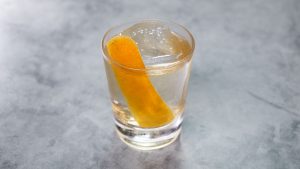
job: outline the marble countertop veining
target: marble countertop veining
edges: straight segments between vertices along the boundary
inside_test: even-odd
[[[300,0],[257,0],[251,1],[229,0],[187,0],[183,1],[160,0],[148,1],[130,0],[120,1],[88,0],[84,1],[60,0],[0,0],[0,169],[155,169],[300,169]],[[193,32],[197,43],[193,61],[193,66],[182,134],[177,143],[158,151],[144,152],[134,150],[121,143],[114,132],[111,110],[100,47],[101,38],[106,30],[113,25],[131,20],[145,18],[156,18],[172,20],[184,25]]]

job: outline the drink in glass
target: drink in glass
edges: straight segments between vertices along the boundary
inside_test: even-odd
[[[174,142],[180,133],[185,103],[190,72],[192,55],[194,50],[194,39],[190,32],[182,26],[172,22],[156,20],[147,20],[143,21],[127,23],[111,28],[105,35],[102,41],[102,46],[105,66],[116,128],[116,130],[121,140],[130,146],[138,149],[147,150],[155,149],[164,147]]]

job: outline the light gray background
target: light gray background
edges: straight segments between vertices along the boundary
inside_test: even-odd
[[[157,0],[153,1],[131,0],[123,1],[85,0],[0,0],[0,169],[7,169],[168,169],[295,169],[300,169],[300,0],[255,0],[251,1],[229,0],[191,0],[177,1]],[[194,35],[197,43],[194,57],[185,117],[181,138],[174,144],[162,150],[149,152],[140,152],[127,147],[119,141],[114,132],[107,87],[100,46],[101,37],[110,26],[127,21],[147,18],[156,18],[172,20],[185,25]]]

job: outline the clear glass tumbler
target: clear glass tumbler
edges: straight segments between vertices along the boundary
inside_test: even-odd
[[[184,108],[187,94],[187,89],[191,66],[191,61],[195,43],[192,34],[184,27],[173,22],[157,20],[143,20],[145,21],[132,22],[120,25],[109,29],[104,36],[102,42],[103,55],[114,117],[117,132],[121,140],[132,147],[143,150],[150,150],[164,147],[172,143],[180,134]],[[110,49],[108,45],[110,40],[116,37],[124,37],[132,39],[135,43],[142,60],[141,67],[131,66],[118,60],[111,56],[113,54],[107,49]],[[126,55],[128,63],[138,58],[132,58]],[[115,52],[123,52],[118,50],[114,48]],[[128,50],[133,50],[129,47]]]

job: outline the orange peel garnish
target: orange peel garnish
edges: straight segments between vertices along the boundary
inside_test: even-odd
[[[121,65],[111,64],[112,68],[122,93],[128,105],[130,111],[132,115],[141,128],[148,128],[159,127],[167,124],[174,119],[174,115],[169,107],[159,95],[152,84],[145,69],[145,66],[138,48],[134,40],[127,36],[116,36],[108,41],[107,46],[107,50],[110,57],[113,62],[116,62]],[[137,69],[139,70],[132,70]]]

